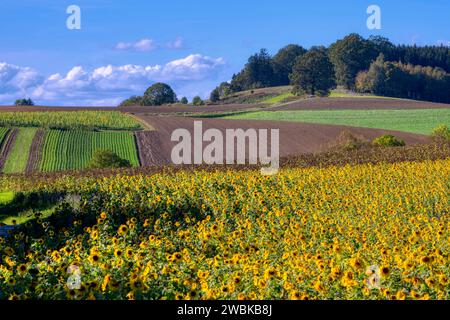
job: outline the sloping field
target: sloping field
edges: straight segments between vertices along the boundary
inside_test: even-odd
[[[34,128],[19,128],[18,132],[11,150],[8,155],[2,171],[4,173],[23,173],[27,166],[29,155],[33,139],[38,129]]]
[[[123,158],[129,160],[133,166],[138,166],[139,162],[133,133],[123,132],[110,132],[106,131],[102,132],[80,131],[76,130],[71,131],[53,130],[48,130],[44,138],[42,157],[40,164],[40,169],[45,172],[79,169],[86,168],[94,152],[99,149],[108,149],[113,151]]]
[[[153,153],[160,154],[166,164],[171,164],[171,155],[172,149],[177,143],[171,141],[171,135],[174,130],[182,128],[187,129],[193,137],[193,131],[194,121],[202,121],[203,125],[203,130],[214,128],[220,130],[225,137],[225,129],[237,129],[241,128],[245,130],[250,128],[261,129],[280,129],[280,156],[286,156],[311,153],[321,151],[325,145],[336,139],[343,130],[349,130],[355,134],[364,137],[368,139],[372,139],[386,133],[391,133],[399,138],[404,139],[407,144],[418,144],[427,142],[428,138],[425,136],[401,132],[375,129],[371,129],[342,126],[314,124],[300,123],[279,121],[239,120],[213,119],[199,119],[169,116],[165,117],[161,116],[153,116],[141,115],[140,117],[155,128],[159,139],[149,139],[141,142]],[[204,142],[204,147],[208,144]]]
[[[340,110],[359,109],[357,110],[366,109],[407,109],[450,108],[450,104],[434,103],[433,102],[409,100],[403,99],[379,98],[368,98],[360,96],[356,98],[316,98],[299,100],[294,102],[287,103],[270,109],[273,110]]]
[[[450,109],[415,109],[413,110],[318,110],[314,111],[310,110],[284,111],[261,111],[228,116],[227,119],[269,120],[282,121],[295,121],[311,123],[339,125],[345,125],[358,127],[373,128],[402,131],[421,134],[431,134],[434,128],[441,124],[450,125]]]

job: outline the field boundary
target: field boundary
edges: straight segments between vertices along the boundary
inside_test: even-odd
[[[39,170],[40,166],[40,162],[42,158],[42,154],[44,138],[46,133],[44,129],[39,129],[36,133],[33,139],[29,154],[29,156],[25,172],[27,174],[35,172]]]

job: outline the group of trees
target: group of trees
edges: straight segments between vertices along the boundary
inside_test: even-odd
[[[372,36],[366,39],[357,34],[351,34],[327,47],[314,47],[307,51],[299,45],[289,45],[283,48],[273,57],[264,49],[249,58],[247,63],[241,71],[233,76],[230,83],[222,83],[212,91],[210,101],[218,101],[231,93],[265,87],[286,85],[293,84],[295,92],[316,95],[325,95],[336,86],[340,86],[350,90],[355,90],[399,97],[437,101],[450,102],[448,94],[439,91],[449,91],[448,80],[450,69],[450,46],[417,46],[395,45],[385,38],[378,36]],[[379,57],[383,57],[382,68],[379,61],[375,61]],[[384,90],[375,88],[382,83]]]
[[[27,99],[19,99],[15,101],[14,105],[17,106],[34,106],[34,102],[29,98]]]
[[[380,54],[378,58],[372,63],[368,71],[363,71],[359,72],[356,78],[356,91],[363,93],[372,93],[377,95],[381,95],[421,100],[426,100],[450,103],[450,74],[445,72],[443,69],[429,66],[425,67],[417,65],[407,64],[400,62],[386,62],[383,54]]]
[[[119,106],[156,106],[164,104],[171,104],[177,102],[177,97],[175,93],[172,88],[168,85],[164,83],[156,83],[151,86],[145,91],[143,96],[133,96],[123,101]]]
[[[119,106],[157,106],[165,104],[170,104],[179,103],[187,105],[189,102],[187,98],[183,96],[179,101],[174,91],[168,84],[162,83],[155,83],[146,90],[143,96],[133,96],[123,101]],[[192,101],[192,104],[196,106],[204,105],[205,103],[200,96],[195,96]]]

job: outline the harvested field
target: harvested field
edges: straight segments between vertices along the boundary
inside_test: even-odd
[[[1,143],[0,150],[0,171],[2,171],[8,157],[15,142],[18,133],[18,129],[14,128],[14,129],[9,130]]]
[[[439,108],[450,108],[450,104],[434,103],[433,102],[409,100],[397,99],[391,99],[369,98],[357,97],[359,98],[316,98],[300,100],[284,104],[269,109],[274,110],[322,110],[365,109],[416,109]]]
[[[28,174],[39,171],[39,167],[42,156],[42,151],[45,133],[45,130],[41,129],[39,129],[36,133],[33,139],[33,141],[30,150],[28,161],[26,168],[25,173]]]
[[[171,115],[180,114],[206,114],[220,112],[232,112],[241,111],[249,109],[262,109],[269,106],[268,104],[225,104],[221,105],[208,105],[202,106],[180,105],[149,106],[121,107],[118,108],[119,111],[130,113],[137,115],[141,114],[156,115]]]
[[[160,165],[164,165],[166,162],[161,153],[158,151],[162,149],[160,138],[160,134],[155,131],[142,131],[140,132],[136,132],[135,135],[139,153],[139,159],[141,166]]]
[[[426,143],[428,138],[422,135],[393,131],[342,126],[298,123],[279,121],[230,120],[220,119],[199,119],[169,116],[165,117],[161,116],[153,116],[141,115],[140,117],[156,129],[159,137],[160,144],[151,144],[150,148],[152,153],[160,154],[166,164],[171,163],[171,153],[172,149],[177,143],[171,141],[171,135],[174,130],[182,128],[187,129],[192,135],[193,129],[194,121],[202,121],[204,130],[212,128],[218,129],[225,135],[225,129],[278,129],[280,130],[280,156],[283,157],[303,154],[314,153],[322,150],[328,144],[337,138],[342,131],[348,130],[354,134],[371,140],[374,138],[387,133],[392,134],[403,140],[409,145]],[[208,144],[204,142],[204,147]]]

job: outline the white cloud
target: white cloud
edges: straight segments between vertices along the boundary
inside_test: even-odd
[[[16,90],[18,91],[38,85],[42,81],[42,77],[38,75],[38,73],[31,68],[23,67],[18,66],[5,63],[0,63],[0,93],[4,93]]]
[[[114,47],[118,50],[132,50],[144,52],[149,51],[155,50],[158,46],[154,40],[146,38],[133,42],[120,42]]]
[[[92,70],[86,70],[81,66],[75,66],[65,74],[56,73],[46,77],[41,76],[35,71],[29,68],[24,68],[0,62],[0,104],[11,104],[16,98],[31,97],[37,104],[62,105],[116,105],[122,100],[132,95],[141,95],[148,86],[155,82],[166,82],[173,86],[180,95],[193,96],[189,93],[193,86],[208,83],[208,89],[212,82],[216,81],[217,74],[225,62],[223,58],[213,58],[194,53],[184,58],[172,61],[162,65],[155,65],[147,66],[130,64],[118,66],[108,65],[98,67]]]
[[[135,51],[146,52],[155,50],[161,48],[176,49],[180,49],[184,47],[184,39],[181,37],[177,37],[175,40],[165,43],[159,43],[152,39],[148,38],[144,38],[139,40],[135,42],[120,42],[115,45],[115,50],[128,51]]]
[[[184,47],[184,39],[181,37],[177,37],[174,41],[168,42],[166,45],[167,48],[172,49],[180,49]]]

